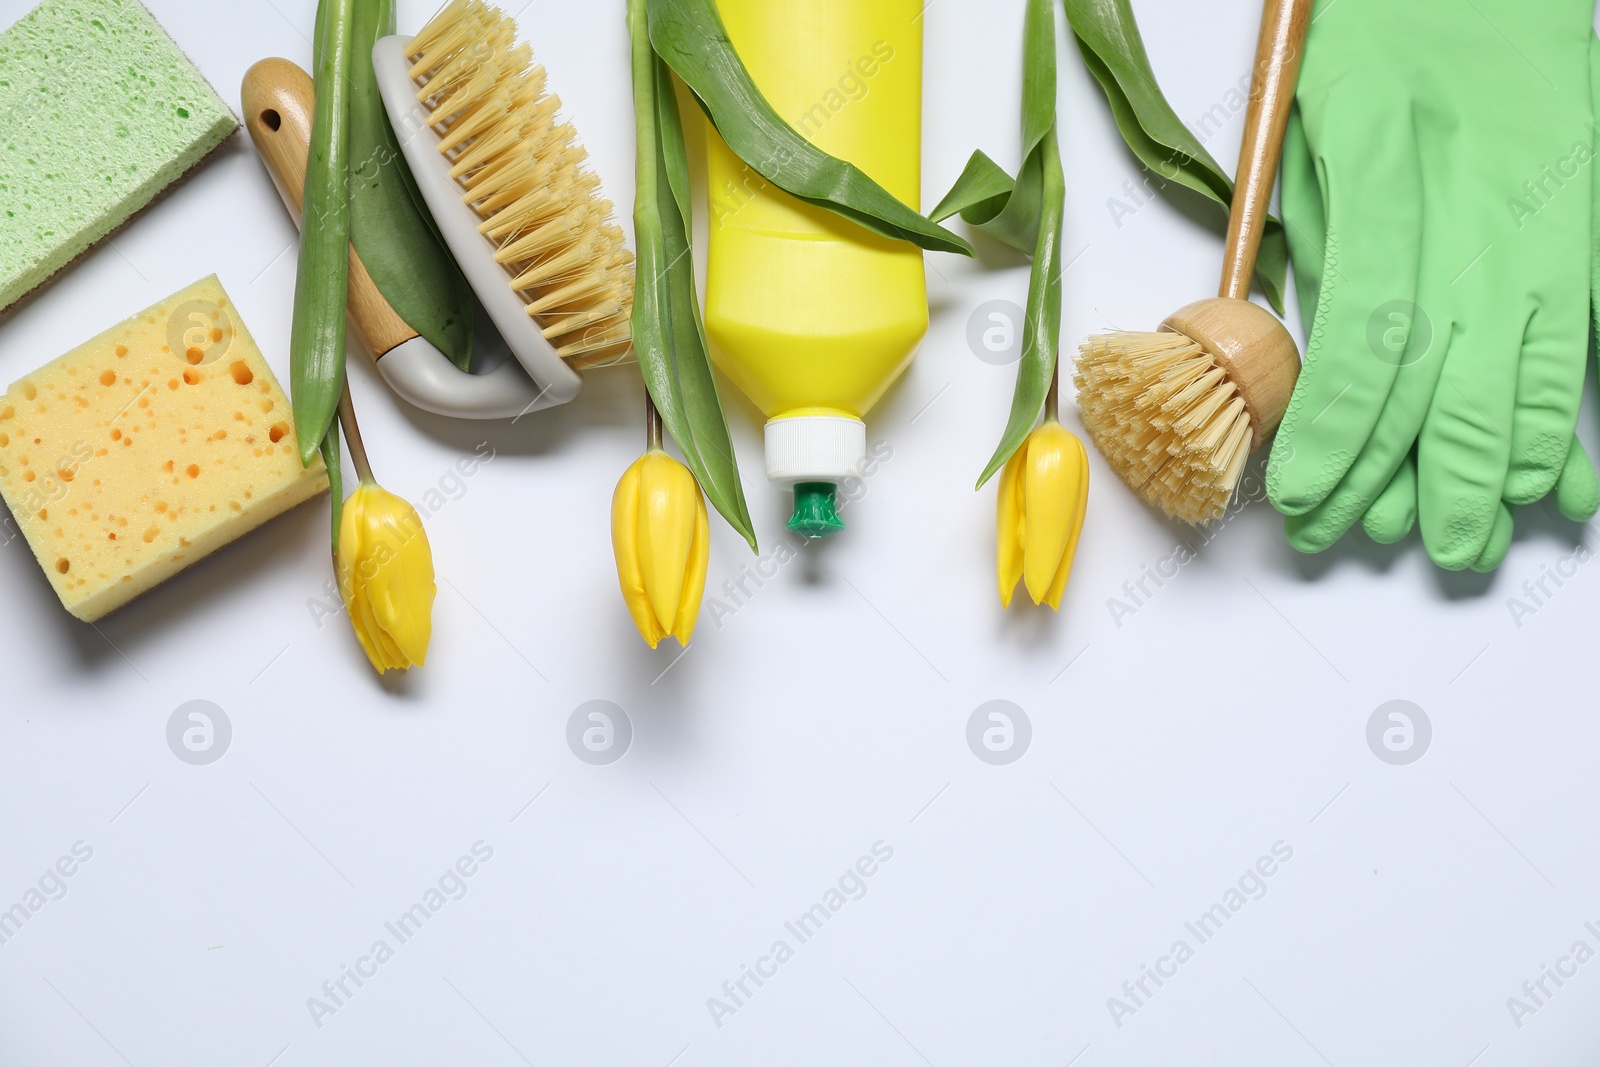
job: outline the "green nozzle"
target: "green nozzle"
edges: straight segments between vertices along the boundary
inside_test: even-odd
[[[842,531],[845,527],[837,512],[836,501],[836,485],[826,482],[803,482],[796,485],[794,491],[794,513],[786,525],[787,529],[808,539],[820,539]]]

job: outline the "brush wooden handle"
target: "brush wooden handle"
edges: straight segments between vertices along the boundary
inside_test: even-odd
[[[1314,0],[1265,0],[1242,146],[1231,209],[1220,296],[1247,300],[1281,156]]]
[[[312,76],[288,60],[273,58],[260,61],[247,70],[241,89],[246,126],[298,228],[301,223],[303,192],[308,162],[315,94]],[[352,245],[350,249],[348,309],[352,322],[376,359],[420,335],[401,319],[380,292]]]

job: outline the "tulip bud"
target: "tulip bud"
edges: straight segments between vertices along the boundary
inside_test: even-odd
[[[436,593],[435,576],[429,544],[419,516],[410,503],[370,482],[363,482],[344,503],[335,563],[340,591],[360,643],[378,673],[423,665],[431,635],[431,610]]]
[[[667,636],[675,636],[681,645],[687,645],[692,637],[703,596],[709,556],[709,522],[705,501],[697,481],[689,469],[658,448],[651,448],[624,473],[613,498],[612,521],[613,545],[623,597],[640,634],[653,649]]]
[[[1049,418],[1029,436],[1007,463],[1000,478],[998,505],[998,576],[1002,607],[1009,607],[1015,587],[1022,580],[1035,604],[1047,603],[1052,609],[1059,610],[1085,517],[1089,477],[1086,451],[1081,441],[1053,418]]]

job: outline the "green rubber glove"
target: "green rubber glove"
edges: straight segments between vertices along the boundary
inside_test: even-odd
[[[1416,448],[1412,449],[1361,519],[1361,527],[1372,540],[1382,544],[1397,544],[1413,531],[1418,517]],[[1573,521],[1586,521],[1600,511],[1600,481],[1575,435],[1554,492],[1559,511]],[[1301,516],[1288,517],[1285,524],[1290,542],[1304,552],[1324,550],[1346,532],[1350,525],[1344,515],[1334,516],[1334,504],[1320,506]],[[1324,266],[1321,243],[1302,239],[1294,241],[1296,292],[1305,329],[1309,336],[1319,300]],[[1498,568],[1511,544],[1510,508],[1503,506],[1484,552],[1472,565],[1474,570],[1487,571]],[[1594,229],[1596,248],[1593,258],[1591,308],[1600,334],[1600,181],[1593,184],[1596,204]],[[1311,173],[1309,160],[1300,152],[1284,161],[1293,178],[1286,177],[1286,203],[1305,191],[1304,176]],[[1290,216],[1320,235],[1325,228],[1320,196],[1301,195],[1299,205],[1305,216]],[[1596,110],[1600,115],[1600,37],[1592,45],[1591,70],[1594,81]],[[1304,147],[1303,133],[1295,129],[1290,144]]]
[[[1511,539],[1509,502],[1535,501],[1559,484],[1580,497],[1587,460],[1569,462],[1587,349],[1593,222],[1592,0],[1551,0],[1536,7],[1511,0],[1483,0],[1464,8],[1451,0],[1336,0],[1318,3],[1284,159],[1284,214],[1310,332],[1305,367],[1274,447],[1268,478],[1270,499],[1287,515],[1290,540],[1302,550],[1324,549],[1359,520],[1384,540],[1402,536],[1412,523],[1411,484],[1430,553],[1445,567],[1494,563]]]

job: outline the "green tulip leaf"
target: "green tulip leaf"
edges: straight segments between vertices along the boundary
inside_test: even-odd
[[[379,92],[371,55],[377,38],[394,33],[394,0],[355,0],[352,36],[350,99],[350,229],[353,242],[375,284],[398,316],[463,370],[469,369],[477,305],[469,284],[446,249],[430,215],[421,206],[421,196],[397,142]]]
[[[290,343],[292,404],[301,462],[307,466],[320,449],[334,418],[344,382],[349,249],[348,122],[353,45],[351,29],[354,0],[320,0],[316,17],[314,77],[316,96],[302,212],[302,226]]]
[[[633,86],[638,137],[635,227],[637,284],[632,319],[633,345],[652,401],[713,506],[756,550],[757,541],[740,480],[735,452],[716,386],[699,303],[690,243],[692,230],[687,152],[670,70],[652,49],[648,28],[647,0],[628,0],[628,16],[632,47]]]
[[[688,86],[729,148],[765,179],[799,199],[826,208],[878,234],[913,243],[925,249],[972,256],[971,244],[904,204],[858,168],[815,147],[783,119],[760,92],[730,42],[714,0],[647,0],[649,37],[656,53]]]
[[[977,483],[980,488],[999,471],[1033,431],[1046,404],[1059,360],[1062,301],[1062,242],[1065,190],[1056,126],[1057,63],[1054,0],[1029,0],[1024,31],[1023,164],[1015,180],[983,153],[975,153],[956,184],[930,216],[937,221],[959,213],[964,220],[1033,258],[1024,327],[1024,342],[1010,416],[999,445]]]

